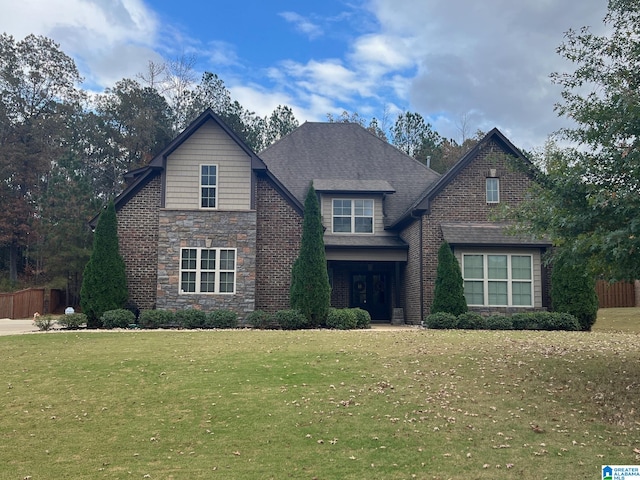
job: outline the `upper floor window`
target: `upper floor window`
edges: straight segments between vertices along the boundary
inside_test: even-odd
[[[216,208],[217,204],[217,165],[200,165],[200,204],[201,208]]]
[[[185,248],[181,250],[180,283],[181,293],[224,293],[231,294],[235,293],[236,265],[236,250],[219,248],[208,249],[196,248]]]
[[[533,306],[533,288],[532,255],[486,254],[463,254],[462,259],[462,270],[464,282],[464,294],[469,305],[490,306]]]
[[[499,178],[489,177],[486,180],[486,199],[487,203],[499,203],[500,200],[499,195]]]
[[[373,233],[373,200],[369,199],[333,199],[332,210],[332,227],[334,233]]]

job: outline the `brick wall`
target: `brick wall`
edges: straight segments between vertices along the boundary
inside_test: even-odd
[[[120,252],[125,262],[129,297],[141,309],[153,309],[156,305],[157,268],[158,215],[160,203],[160,176],[156,177],[150,181],[117,212],[119,245]]]
[[[430,210],[423,219],[423,300],[424,314],[427,315],[432,304],[437,266],[437,252],[443,241],[440,223],[465,221],[486,222],[491,221],[491,216],[501,204],[516,204],[522,201],[526,192],[531,185],[531,179],[523,173],[514,169],[498,144],[490,141],[478,154],[431,202]],[[499,179],[500,204],[486,204],[486,179],[491,169],[495,169]]]
[[[404,298],[400,299],[404,308],[405,322],[409,324],[418,324],[423,320],[421,317],[421,289],[422,291],[420,268],[421,263],[420,246],[420,229],[421,221],[417,220],[400,233],[401,238],[409,244],[408,259],[406,266],[404,270],[402,279]]]
[[[298,255],[302,233],[302,217],[297,212],[275,189],[268,179],[260,178],[256,184],[257,234],[256,267],[256,309],[272,312],[289,308],[289,294],[292,266]]]

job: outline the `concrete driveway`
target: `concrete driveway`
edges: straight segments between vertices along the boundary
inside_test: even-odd
[[[0,320],[0,335],[8,335],[26,333],[37,332],[38,330],[34,324],[32,319],[23,319],[15,320],[4,318]]]

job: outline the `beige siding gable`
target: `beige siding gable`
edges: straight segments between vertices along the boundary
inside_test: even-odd
[[[211,120],[203,125],[186,140],[167,158],[165,207],[169,209],[200,209],[199,198],[200,175],[200,165],[213,165],[217,166],[218,210],[249,210],[251,206],[251,159],[226,133],[218,124]]]

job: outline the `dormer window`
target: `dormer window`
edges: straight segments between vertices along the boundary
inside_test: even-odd
[[[499,178],[493,177],[487,177],[486,180],[486,202],[490,204],[499,203],[500,199],[499,192]]]
[[[332,223],[333,233],[373,233],[373,216],[374,204],[372,199],[333,199],[332,210]]]

